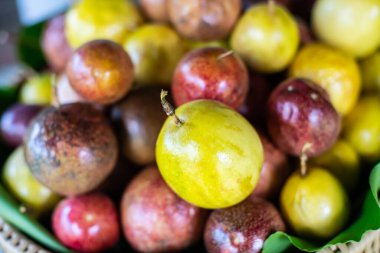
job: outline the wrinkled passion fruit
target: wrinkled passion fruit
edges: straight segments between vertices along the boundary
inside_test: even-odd
[[[76,103],[61,106],[60,108],[49,107],[42,111],[34,120],[31,124],[27,132],[25,140],[25,157],[32,173],[40,182],[55,192],[65,195],[75,195],[87,192],[98,186],[110,173],[115,165],[118,151],[116,138],[111,128],[102,113],[89,104]]]

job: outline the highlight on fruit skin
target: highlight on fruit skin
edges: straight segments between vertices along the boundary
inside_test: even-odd
[[[243,13],[234,28],[231,34],[230,39],[231,48],[244,59],[252,70],[265,73],[274,73],[285,69],[292,61],[298,49],[300,37],[296,21],[287,9],[275,3],[275,1],[270,1],[267,3],[262,3],[256,4]]]
[[[66,37],[71,47],[75,49],[90,41],[98,39],[107,39],[118,43],[122,43],[131,31],[135,29],[143,23],[143,19],[137,8],[131,1],[123,0],[109,0],[105,1],[93,0],[80,0],[75,3],[68,11],[65,17],[65,29]]]
[[[173,191],[186,201],[202,208],[214,209],[231,206],[240,202],[250,195],[258,181],[263,161],[263,148],[259,138],[252,125],[237,112],[221,103],[213,100],[196,100],[178,107],[175,111],[175,115],[181,120],[182,124],[176,124],[175,118],[171,117],[167,118],[160,132],[156,145],[156,161],[161,174],[166,182]]]
[[[340,115],[346,116],[354,107],[360,95],[361,89],[361,77],[359,67],[354,58],[338,49],[332,47],[320,42],[315,42],[306,45],[299,50],[289,69],[289,77],[299,77],[309,79],[327,91],[331,102]]]

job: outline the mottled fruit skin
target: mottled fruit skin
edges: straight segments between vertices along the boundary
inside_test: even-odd
[[[299,77],[309,79],[326,90],[335,109],[342,115],[347,115],[355,105],[359,97],[361,89],[361,78],[359,68],[354,58],[337,49],[333,48],[321,43],[314,42],[306,45],[299,50],[289,70],[289,77]]]
[[[51,210],[55,206],[59,199],[59,196],[36,180],[31,173],[27,164],[26,163],[22,146],[20,146],[12,152],[5,162],[2,172],[2,182],[16,199],[20,201],[22,206],[26,207],[26,210],[29,215],[36,217]]]
[[[203,0],[168,0],[168,9],[171,22],[179,33],[185,37],[196,40],[217,40],[225,38],[233,27],[239,16],[241,9],[241,4],[240,0],[228,0],[230,1],[220,0],[207,1]]]
[[[190,101],[198,99],[211,99],[219,101],[235,109],[239,107],[244,101],[248,93],[249,85],[248,72],[242,60],[236,55],[223,48],[208,47],[193,50],[186,55],[177,66],[172,81],[172,92],[174,100],[177,106],[181,105]]]
[[[285,231],[285,225],[279,213],[271,203],[259,198],[256,198],[251,200],[249,199],[235,206],[224,209],[221,209],[213,211],[208,219],[204,232],[204,239],[207,252],[212,253],[233,253],[238,252],[253,253],[257,253],[261,252],[266,238],[271,234],[277,231]]]
[[[380,99],[378,95],[368,95],[361,98],[353,110],[344,121],[343,134],[346,139],[364,160],[371,162],[379,161],[380,157],[380,122],[378,119],[380,116]]]
[[[24,136],[28,127],[30,123],[34,118],[43,108],[42,106],[36,105],[15,104],[9,108],[1,115],[0,124],[0,131],[2,139],[8,144],[13,147],[16,147],[22,144]]]
[[[249,122],[236,111],[219,102],[211,100],[195,100],[176,108],[176,114],[183,123],[178,125],[173,117],[169,117],[165,122],[160,132],[156,146],[156,159],[158,167],[166,183],[183,199],[197,206],[211,209],[228,207],[237,204],[250,195],[256,185],[259,178],[263,160],[263,149],[259,138],[255,130]]]
[[[153,87],[145,87],[133,91],[122,101],[114,107],[120,115],[120,119],[122,126],[122,131],[123,151],[125,156],[134,163],[141,165],[147,165],[155,162],[155,146],[159,132],[166,118],[166,115],[162,109],[159,97],[160,97],[160,89]]]
[[[332,1],[326,0],[317,0],[313,6],[311,19],[313,29],[320,40],[334,47],[344,51],[354,57],[366,57],[375,51],[380,46],[380,1],[376,0],[336,0]]]
[[[338,233],[343,228],[347,221],[349,216],[350,208],[346,192],[341,184],[333,175],[323,168],[317,167],[309,167],[305,176],[302,176],[299,171],[295,171],[288,179],[284,186],[280,195],[280,203],[282,214],[292,230],[299,236],[315,240],[321,239],[325,240],[330,238]]]
[[[98,186],[110,173],[114,167],[116,162],[118,152],[116,138],[111,128],[100,111],[88,104],[83,104],[77,103],[73,104],[63,105],[59,108],[48,107],[39,114],[31,124],[26,134],[25,143],[25,157],[32,173],[41,183],[56,192],[65,195],[75,195],[87,192]]]
[[[70,84],[82,97],[91,102],[103,104],[109,104],[115,102],[123,97],[130,89],[134,80],[133,65],[129,55],[124,51],[123,47],[116,43],[108,40],[95,40],[85,44],[76,50],[71,57],[68,63],[66,71]]]
[[[230,38],[231,48],[245,60],[252,69],[260,72],[271,73],[278,72],[285,69],[292,61],[297,51],[299,43],[299,34],[296,21],[284,7],[273,2],[273,6],[269,6],[267,2],[254,5],[243,14],[235,26]]]
[[[64,71],[67,63],[73,51],[71,47],[68,43],[65,34],[65,15],[60,15],[53,18],[47,22],[44,32],[42,36],[42,48],[45,56],[50,66],[54,71],[59,73]]]
[[[139,3],[145,15],[151,20],[157,22],[169,22],[169,15],[167,5],[168,0],[140,0]]]
[[[133,62],[136,84],[139,86],[160,86],[164,85],[169,86],[176,66],[187,50],[185,41],[168,25],[151,23],[142,26],[130,34],[124,42],[123,46],[130,56]]]
[[[104,252],[118,242],[120,232],[119,228],[117,210],[111,200],[105,195],[98,193],[93,193],[93,194],[77,196],[64,199],[58,205],[54,211],[52,218],[52,224],[53,230],[58,239],[65,245],[79,252],[87,253],[96,252]]]
[[[141,14],[132,1],[120,0],[105,1],[89,0],[83,0],[75,2],[66,14],[65,23],[65,31],[67,39],[70,45],[75,49],[84,44],[90,41],[100,39],[106,39],[111,40],[117,43],[122,43],[129,34],[133,30],[143,23],[143,19]]]
[[[267,125],[272,141],[284,152],[296,156],[300,156],[304,147],[308,143],[312,145],[306,150],[305,154],[310,157],[316,156],[322,153],[331,147],[336,141],[340,131],[341,121],[340,117],[329,101],[327,93],[317,85],[306,79],[288,79],[282,83],[272,92],[267,105]]]
[[[291,172],[287,157],[283,152],[276,147],[265,137],[263,133],[260,133],[259,135],[261,142],[263,146],[264,154],[264,160],[259,180],[253,192],[250,197],[254,199],[256,197],[268,199],[275,199],[280,191],[281,188],[287,178]]]
[[[167,185],[162,178],[157,168],[152,166],[146,168],[138,174],[128,186],[125,191],[122,199],[121,206],[122,225],[125,237],[134,248],[140,252],[168,252],[181,250],[196,242],[199,238],[204,225],[205,217],[205,211],[186,202],[177,196]]]

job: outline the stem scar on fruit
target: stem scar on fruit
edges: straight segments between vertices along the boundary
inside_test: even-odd
[[[177,127],[181,126],[184,122],[180,120],[176,114],[175,115],[175,111],[174,107],[164,98],[168,95],[168,92],[164,90],[161,90],[160,97],[161,98],[161,102],[163,109],[167,115],[168,116],[174,116],[175,120],[175,123]]]
[[[308,157],[306,153],[312,146],[312,143],[306,142],[308,143],[305,143],[302,149],[300,157],[301,171],[301,175],[302,177],[306,175],[307,171],[307,167],[306,162],[307,164]]]

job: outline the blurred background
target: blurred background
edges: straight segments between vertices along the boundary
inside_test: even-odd
[[[15,63],[17,58],[16,56],[15,43],[17,34],[22,26],[32,26],[53,16],[67,9],[72,0],[56,0],[52,1],[46,0],[1,0],[0,3],[0,68],[6,64]]]

